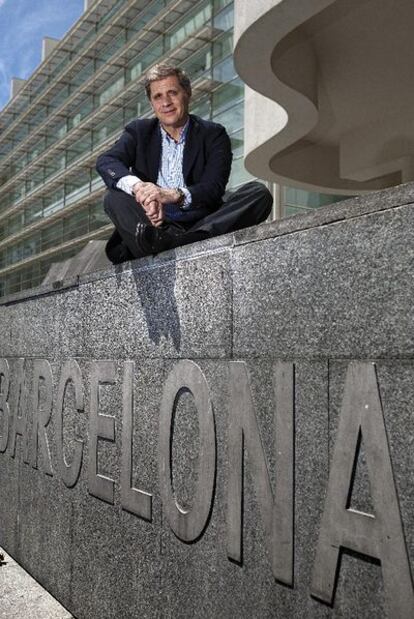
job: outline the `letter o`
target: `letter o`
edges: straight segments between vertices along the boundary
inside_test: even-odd
[[[189,359],[178,362],[169,375],[165,384],[160,410],[159,427],[159,451],[158,455],[159,469],[160,492],[164,510],[168,521],[175,535],[184,542],[194,542],[202,533],[206,525],[212,504],[215,480],[216,442],[214,414],[208,386],[205,376],[200,367]],[[185,511],[176,500],[172,486],[171,453],[172,443],[171,436],[173,415],[180,392],[186,388],[191,392],[194,398],[198,414],[200,437],[200,449],[198,467],[198,477],[196,490],[192,508]]]
[[[63,365],[61,373],[56,401],[56,443],[60,474],[65,485],[70,488],[76,485],[81,471],[83,455],[83,441],[75,438],[72,442],[72,462],[67,462],[64,452],[63,425],[63,415],[64,401],[67,384],[71,382],[73,383],[75,399],[75,405],[78,411],[84,410],[84,401],[82,375],[80,367],[76,360],[68,359]]]

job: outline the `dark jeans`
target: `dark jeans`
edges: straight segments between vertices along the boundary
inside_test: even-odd
[[[226,193],[222,205],[215,211],[195,222],[187,223],[166,220],[163,224],[162,229],[174,237],[174,246],[179,246],[255,225],[265,220],[271,212],[273,199],[268,189],[263,184],[253,180],[235,191]],[[106,250],[108,257],[114,264],[135,258],[138,254],[136,248],[135,232],[138,222],[151,225],[142,207],[137,203],[133,197],[119,190],[108,190],[104,199],[104,205],[105,211],[114,224],[116,229],[107,243]]]

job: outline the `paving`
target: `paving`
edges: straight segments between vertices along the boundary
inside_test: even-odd
[[[0,619],[72,619],[72,615],[52,596],[1,548],[0,549]]]

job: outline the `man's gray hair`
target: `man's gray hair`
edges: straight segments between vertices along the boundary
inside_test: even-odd
[[[151,83],[155,81],[163,79],[170,76],[176,76],[181,87],[182,87],[189,97],[191,97],[192,91],[190,80],[185,71],[178,67],[175,67],[171,65],[161,64],[155,64],[146,74],[144,84],[146,93],[149,100],[151,97]]]

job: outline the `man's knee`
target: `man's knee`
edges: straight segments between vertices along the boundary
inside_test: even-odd
[[[257,181],[250,181],[243,186],[247,188],[258,197],[268,202],[273,202],[273,198],[271,193],[268,188],[263,182]]]
[[[263,183],[259,181],[250,181],[244,186],[254,198],[255,205],[257,212],[260,221],[264,221],[269,215],[271,211],[273,204],[273,197],[267,186]]]
[[[103,203],[105,212],[110,218],[114,208],[114,203],[116,199],[117,198],[113,195],[116,193],[115,190],[109,189],[105,192]]]

